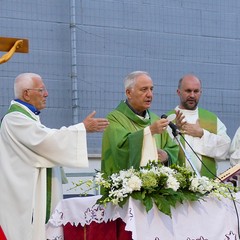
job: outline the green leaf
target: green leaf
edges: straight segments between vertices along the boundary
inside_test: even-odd
[[[141,200],[144,198],[142,193],[140,191],[136,191],[132,193],[131,196],[133,198],[137,200],[143,201]]]
[[[153,201],[151,197],[146,195],[144,199],[143,198],[142,202],[145,207],[147,212],[151,210],[153,206]]]
[[[102,197],[98,199],[96,203],[98,204],[102,204],[103,203],[106,198],[107,200],[108,195],[107,194],[103,194],[105,195],[102,195]]]
[[[158,209],[162,212],[171,217],[171,205],[169,201],[163,196],[159,196],[156,198],[154,198],[154,201]]]
[[[124,204],[126,203],[130,196],[126,196],[128,197],[125,197],[122,201],[118,203],[121,208],[123,208]]]
[[[182,201],[184,200],[189,201],[196,201],[203,197],[205,195],[203,194],[198,193],[187,191],[178,191],[178,194]]]
[[[135,169],[131,168],[126,170],[122,170],[118,173],[114,173],[114,177],[103,175],[103,179],[98,181],[99,186],[103,189],[101,198],[97,200],[97,203],[105,205],[109,202],[117,204],[121,207],[123,207],[130,196],[134,199],[139,200],[143,205],[147,212],[152,209],[154,202],[158,209],[165,214],[171,216],[171,208],[176,207],[177,203],[181,204],[185,201],[192,202],[192,201],[205,200],[202,198],[209,193],[201,194],[202,188],[209,187],[202,190],[209,191],[213,194],[216,193],[231,199],[235,197],[229,195],[229,184],[228,186],[222,183],[212,180],[204,178],[197,178],[189,169],[176,165],[170,166],[168,170],[164,167],[163,171],[158,171],[164,166],[158,161],[153,161],[155,160],[149,162],[146,166]],[[129,181],[131,177],[140,178],[139,185],[141,191],[125,190],[125,183]],[[166,189],[168,185],[169,174],[179,182],[179,187],[177,192],[170,188]],[[127,195],[120,203],[117,194],[113,194],[114,192],[120,190],[126,191]],[[75,183],[75,187],[81,188],[83,182]],[[91,189],[90,183],[87,187]],[[141,171],[146,170],[148,171]]]

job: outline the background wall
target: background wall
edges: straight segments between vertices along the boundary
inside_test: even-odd
[[[189,0],[55,0],[48,1],[42,0],[35,1],[29,0],[0,0],[0,22],[1,36],[25,38],[29,39],[30,54],[15,54],[10,61],[0,66],[0,116],[4,115],[13,96],[13,83],[15,76],[22,72],[35,72],[40,74],[44,79],[49,92],[48,108],[41,113],[42,122],[49,127],[58,127],[82,121],[92,110],[97,110],[97,117],[103,117],[117,105],[124,98],[123,78],[130,72],[136,70],[144,70],[150,73],[154,81],[154,102],[151,109],[160,115],[175,107],[178,103],[176,91],[178,81],[181,76],[190,72],[196,74],[203,82],[203,95],[199,105],[215,112],[226,125],[231,139],[239,125],[240,109],[239,103],[240,43],[240,0],[203,0],[199,1]],[[101,133],[88,135],[89,154],[101,154]]]

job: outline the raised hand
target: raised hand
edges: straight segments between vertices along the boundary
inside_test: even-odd
[[[84,124],[87,132],[100,132],[104,130],[109,124],[108,120],[104,118],[94,118],[96,111],[94,111],[86,117],[83,121]]]
[[[182,112],[181,113],[178,109],[176,112],[176,116],[175,120],[176,122],[176,126],[177,126],[179,130],[184,130],[182,128],[183,126],[186,122],[185,117]]]
[[[161,119],[160,119],[156,121],[152,124],[151,123],[150,128],[152,135],[156,134],[160,134],[164,132],[166,129],[169,123],[169,121],[167,119],[163,118]]]

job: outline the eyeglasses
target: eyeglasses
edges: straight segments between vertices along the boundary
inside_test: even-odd
[[[45,88],[33,88],[31,89],[27,89],[25,90],[30,90],[37,91],[42,94],[47,92],[47,89]]]

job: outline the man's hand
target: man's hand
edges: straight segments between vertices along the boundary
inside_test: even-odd
[[[202,128],[200,127],[199,120],[196,120],[198,121],[194,124],[191,124],[186,122],[182,127],[182,131],[183,133],[194,137],[198,137],[200,138],[202,137],[204,133]]]
[[[168,155],[164,150],[160,149],[156,150],[158,151],[158,160],[160,160],[162,164],[166,163],[168,160]]]
[[[180,111],[176,111],[176,124],[180,131],[184,134],[191,135],[189,136],[197,137],[201,138],[203,136],[204,132],[202,128],[200,127],[199,120],[194,124],[187,123],[185,119],[185,116]]]
[[[176,115],[175,122],[176,120],[176,125],[180,131],[181,130],[182,130],[183,125],[186,123],[185,116],[184,117],[183,113],[178,110],[176,111]]]
[[[169,123],[170,122],[166,119],[162,118],[163,119],[160,119],[156,121],[152,124],[150,126],[150,130],[153,136],[155,134],[160,134],[164,132],[166,130]]]
[[[86,117],[83,121],[84,124],[87,132],[100,132],[104,130],[109,124],[108,120],[104,118],[94,118],[96,111],[94,111]]]

